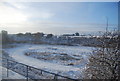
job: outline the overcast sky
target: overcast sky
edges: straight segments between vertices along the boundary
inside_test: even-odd
[[[73,33],[77,32],[82,33],[80,32],[87,33],[102,31],[105,31],[106,25],[106,17],[108,18],[109,28],[109,30],[112,30],[117,28],[118,20],[118,3],[116,2],[1,2],[0,5],[0,30],[6,30],[10,33],[27,32],[40,32],[58,34],[69,33]]]

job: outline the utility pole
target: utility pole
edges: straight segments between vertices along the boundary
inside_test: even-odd
[[[106,34],[108,31],[108,17],[106,15]]]

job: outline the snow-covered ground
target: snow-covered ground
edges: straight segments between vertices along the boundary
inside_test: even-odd
[[[57,54],[62,53],[69,54],[71,56],[77,57],[78,54],[79,56],[83,57],[84,61],[82,62],[87,62],[88,58],[88,57],[92,51],[93,48],[92,47],[78,46],[72,46],[56,45],[43,45],[27,44],[15,44],[18,46],[14,48],[5,49],[10,55],[12,57],[17,61],[21,63],[26,64],[30,66],[32,66],[38,68],[43,69],[47,71],[49,71],[55,73],[59,73],[59,74],[67,76],[73,78],[81,78],[83,74],[83,72],[86,66],[85,66],[86,64],[85,63],[81,63],[82,65],[81,67],[77,67],[71,66],[62,65],[58,63],[40,60],[32,57],[27,56],[23,53],[31,51],[31,50],[33,51],[40,52],[59,53]]]
[[[1,71],[0,76],[0,80],[5,79],[25,79],[27,78],[11,70],[8,70],[8,77],[7,74],[7,69],[4,67],[3,67],[1,63],[2,63],[2,60],[0,60],[0,73]]]
[[[2,79],[25,79],[27,78],[13,71],[9,70],[8,73],[8,78],[7,75],[7,69],[1,66],[0,65],[0,69],[2,69],[1,73],[2,71],[2,77],[1,75]]]

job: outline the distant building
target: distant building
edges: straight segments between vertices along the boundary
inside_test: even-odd
[[[63,36],[75,36],[75,34],[63,34]]]

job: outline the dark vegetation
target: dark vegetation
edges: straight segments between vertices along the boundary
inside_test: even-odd
[[[72,46],[79,45],[88,46],[97,47],[101,47],[102,44],[101,41],[98,40],[104,40],[102,39],[109,40],[110,38],[111,37],[107,37],[105,38],[92,36],[88,35],[90,36],[86,36],[80,35],[77,31],[74,35],[72,34],[65,34],[58,36],[56,36],[52,34],[48,34],[40,33],[41,32],[34,33],[26,32],[25,34],[21,33],[15,34],[8,34],[8,32],[3,30],[0,35],[2,34],[2,43],[3,45],[11,43],[28,43],[41,44],[45,44],[60,45],[67,45]]]

